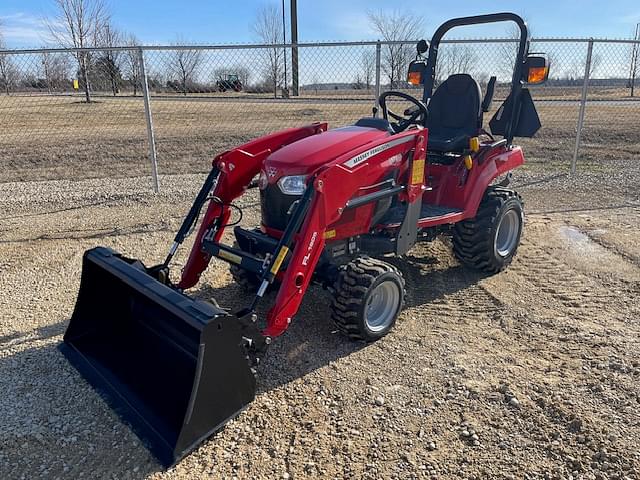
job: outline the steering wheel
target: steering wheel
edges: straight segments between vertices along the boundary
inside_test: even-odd
[[[425,104],[412,96],[399,91],[387,91],[380,94],[378,102],[382,110],[383,118],[389,121],[389,116],[398,122],[396,123],[390,123],[395,133],[403,131],[411,125],[421,123],[417,121],[421,116],[421,122],[427,118],[428,112]],[[406,109],[403,116],[396,114],[387,107],[386,103],[388,97],[397,97],[410,102],[414,104],[414,106]]]

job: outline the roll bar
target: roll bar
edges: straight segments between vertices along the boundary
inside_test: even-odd
[[[526,22],[517,14],[506,12],[457,18],[446,21],[438,28],[431,39],[425,73],[423,96],[423,101],[426,105],[432,96],[433,92],[438,51],[441,40],[448,31],[456,27],[472,25],[512,21],[519,27],[520,33],[519,47],[514,69],[512,80],[511,94],[514,100],[512,103],[513,109],[510,122],[506,129],[506,137],[508,145],[512,143],[514,126],[519,115],[520,103],[518,99],[523,87],[522,76],[524,65],[529,49],[529,32]]]

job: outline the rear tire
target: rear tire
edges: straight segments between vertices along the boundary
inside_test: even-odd
[[[340,331],[354,340],[363,340],[367,342],[371,342],[383,337],[392,329],[404,304],[405,292],[405,283],[401,273],[396,267],[380,260],[367,257],[358,257],[342,267],[335,285],[334,299],[332,303],[332,319]]]
[[[514,190],[498,187],[490,187],[485,193],[475,217],[455,224],[453,235],[453,250],[455,255],[463,264],[488,273],[493,274],[505,269],[512,261],[517,251],[524,224],[524,206],[521,198]]]

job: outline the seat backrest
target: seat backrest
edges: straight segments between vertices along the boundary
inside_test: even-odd
[[[439,85],[430,100],[428,107],[429,113],[426,126],[430,129],[429,134],[439,137],[452,137],[462,135],[475,136],[482,125],[481,92],[479,84],[468,74],[455,74],[448,77],[446,81]]]

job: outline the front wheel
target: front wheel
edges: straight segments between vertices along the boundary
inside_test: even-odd
[[[404,303],[405,293],[405,284],[401,273],[396,267],[380,260],[367,257],[357,257],[342,268],[335,287],[334,299],[332,305],[332,318],[338,329],[344,334],[355,340],[374,341],[386,335],[393,327]]]
[[[244,291],[252,293],[256,292],[261,282],[260,277],[254,273],[248,271],[234,264],[229,264],[229,270],[235,283],[239,285]],[[233,247],[236,248],[240,248],[237,242],[234,242]]]
[[[512,261],[519,245],[524,223],[524,209],[522,199],[514,190],[498,187],[490,187],[485,193],[475,217],[455,224],[453,235],[453,250],[455,255],[463,264],[491,274],[496,273],[506,268]]]

